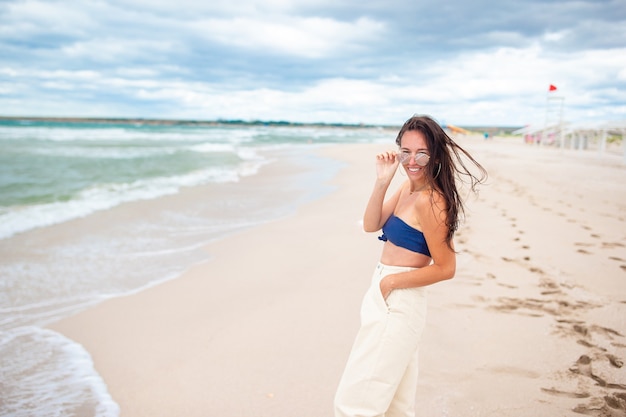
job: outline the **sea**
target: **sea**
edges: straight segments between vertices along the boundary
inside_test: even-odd
[[[244,124],[145,123],[134,121],[70,121],[0,119],[0,416],[25,417],[89,416],[116,417],[120,411],[84,347],[46,326],[110,298],[131,294],[177,277],[194,264],[207,261],[210,256],[203,248],[209,243],[242,230],[286,216],[302,205],[333,190],[327,183],[342,168],[339,162],[320,157],[315,148],[351,143],[393,143],[393,133],[377,127]],[[183,209],[155,212],[126,222],[122,216],[107,227],[74,226],[76,221],[89,220],[139,202],[148,202],[179,195],[186,190],[214,185],[233,187],[259,174],[266,165],[287,159],[303,168],[263,192],[201,195]],[[266,194],[272,190],[288,189],[268,207]]]

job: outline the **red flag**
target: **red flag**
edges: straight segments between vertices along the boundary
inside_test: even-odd
[[[549,91],[556,91],[557,89],[557,87],[555,85],[551,84],[549,86]]]

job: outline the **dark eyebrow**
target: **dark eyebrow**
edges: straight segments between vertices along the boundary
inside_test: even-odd
[[[428,149],[426,148],[416,149],[416,153],[428,153]],[[408,151],[410,152],[411,150],[403,147],[399,149],[402,151]]]

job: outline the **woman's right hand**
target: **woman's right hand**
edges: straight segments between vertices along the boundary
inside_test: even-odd
[[[399,164],[399,161],[395,152],[391,152],[387,151],[379,154],[376,157],[376,166],[377,176],[378,180],[387,181],[391,181],[396,171]]]
[[[394,209],[398,201],[401,189],[400,187],[386,202],[385,197],[387,190],[391,183],[399,164],[396,153],[390,151],[381,153],[376,156],[376,164],[377,178],[365,211],[363,219],[363,229],[367,232],[379,231]]]

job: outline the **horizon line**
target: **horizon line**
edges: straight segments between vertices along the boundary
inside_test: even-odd
[[[144,124],[153,125],[191,125],[202,126],[231,125],[240,125],[289,126],[347,127],[358,128],[398,128],[402,125],[380,124],[353,123],[309,122],[298,122],[279,120],[256,120],[230,119],[215,119],[211,120],[193,119],[146,118],[142,117],[91,117],[81,116],[77,117],[69,116],[4,116],[0,115],[0,121],[38,121],[87,123],[91,122],[102,123]],[[454,125],[459,127],[468,128],[495,129],[493,128],[508,129],[517,129],[524,126],[494,125]],[[447,124],[441,124],[444,129]]]

